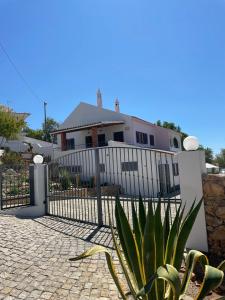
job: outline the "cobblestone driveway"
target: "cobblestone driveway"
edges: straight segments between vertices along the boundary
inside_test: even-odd
[[[59,221],[53,218],[47,217],[38,218],[33,220],[29,219],[19,219],[12,216],[8,216],[0,215],[0,299],[25,299],[29,300],[33,299],[78,299],[82,300],[91,299],[98,299],[102,300],[111,299],[115,300],[119,298],[116,288],[107,268],[104,255],[98,255],[92,258],[77,262],[69,262],[68,259],[79,254],[93,245],[87,241],[96,242],[100,242],[104,244],[110,244],[109,236],[106,228],[99,230],[89,225],[67,221]]]

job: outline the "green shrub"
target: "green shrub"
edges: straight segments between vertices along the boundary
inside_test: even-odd
[[[217,268],[208,265],[208,260],[206,256],[200,252],[193,250],[189,252],[185,261],[186,265],[186,269],[182,282],[179,276],[185,246],[188,238],[202,203],[202,199],[199,203],[193,205],[186,215],[184,215],[184,208],[180,207],[171,225],[170,222],[170,203],[167,207],[164,219],[161,215],[161,201],[159,201],[155,211],[151,202],[149,203],[147,211],[140,196],[138,213],[132,202],[132,228],[118,199],[116,201],[115,216],[117,225],[118,239],[111,224],[113,240],[117,255],[129,289],[128,293],[125,292],[116,273],[112,258],[109,252],[105,247],[99,246],[95,246],[78,257],[71,259],[73,261],[82,259],[101,252],[105,253],[108,266],[115,283],[121,295],[122,299],[128,299],[128,295],[134,299],[157,300],[174,300],[183,299],[188,287],[195,266],[198,262],[203,266],[205,273],[204,279],[202,283],[196,300],[203,299],[213,289],[219,286],[223,279],[223,271],[225,268],[225,261]]]
[[[3,155],[1,157],[1,161],[3,164],[10,165],[21,165],[23,164],[23,160],[20,154],[16,152],[8,150],[9,151],[5,151]]]
[[[69,172],[65,169],[61,169],[63,170],[60,170],[60,179],[62,190],[66,190],[70,188],[71,184],[71,176]]]
[[[13,196],[19,195],[20,193],[19,189],[16,187],[12,187],[7,193],[8,195]]]
[[[89,183],[89,187],[92,188],[95,186],[95,177],[93,176],[91,177],[90,178]]]

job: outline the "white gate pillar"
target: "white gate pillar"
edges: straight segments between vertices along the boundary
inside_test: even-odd
[[[185,213],[189,210],[194,200],[200,201],[203,195],[202,175],[206,174],[205,157],[204,151],[184,151],[177,154],[178,158],[179,171],[180,181],[180,187],[181,193],[182,205],[186,204]],[[204,204],[201,207],[190,235],[187,243],[186,247],[190,249],[194,249],[206,252],[208,252],[207,232],[206,227],[205,215]]]

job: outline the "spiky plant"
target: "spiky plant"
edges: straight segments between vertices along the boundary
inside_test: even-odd
[[[195,299],[199,300],[203,299],[212,290],[219,286],[223,280],[225,265],[225,261],[217,268],[209,266],[207,257],[199,251],[193,250],[188,253],[185,261],[186,271],[181,282],[179,275],[186,243],[202,203],[202,199],[198,204],[194,202],[187,214],[184,217],[184,207],[180,206],[172,223],[170,221],[170,202],[167,206],[164,219],[161,214],[161,201],[159,200],[155,211],[152,202],[148,202],[148,211],[145,207],[141,197],[139,199],[139,206],[138,213],[133,202],[132,205],[132,222],[133,226],[131,227],[124,210],[118,198],[116,199],[115,214],[117,230],[117,236],[111,224],[111,228],[114,246],[129,289],[128,293],[125,292],[118,277],[109,251],[105,247],[99,246],[94,247],[75,258],[69,259],[72,261],[79,260],[101,252],[105,253],[108,266],[114,281],[121,295],[122,299],[127,300],[129,295],[134,299],[157,300],[175,300],[182,299],[185,295],[190,282],[192,273],[196,264],[200,263],[204,270],[204,279],[200,287],[199,292]]]

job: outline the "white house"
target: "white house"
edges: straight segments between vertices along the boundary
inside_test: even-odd
[[[175,131],[157,126],[151,122],[143,120],[135,116],[131,116],[120,112],[119,102],[117,98],[115,101],[115,111],[103,108],[101,91],[97,90],[97,104],[96,106],[81,102],[60,126],[58,130],[51,133],[57,135],[57,142],[62,151],[66,151],[79,149],[90,148],[98,146],[107,146],[109,141],[115,141],[139,147],[150,148],[174,152],[181,151],[181,134]]]
[[[207,173],[212,174],[213,173],[218,174],[219,172],[219,166],[214,165],[209,163],[206,163],[206,165]]]
[[[22,132],[21,132],[16,140],[7,140],[4,138],[0,136],[0,147],[2,148],[0,152],[0,157],[3,153],[5,148],[9,148],[12,152],[13,151],[20,153],[26,153],[30,151],[32,148],[32,153],[35,154],[40,154],[44,156],[51,156],[58,147],[57,145],[44,141],[28,137]],[[26,120],[26,118],[31,114],[24,112],[21,113],[15,112],[10,108],[6,106],[2,105],[0,105],[0,110],[2,111],[11,113],[18,120]]]

